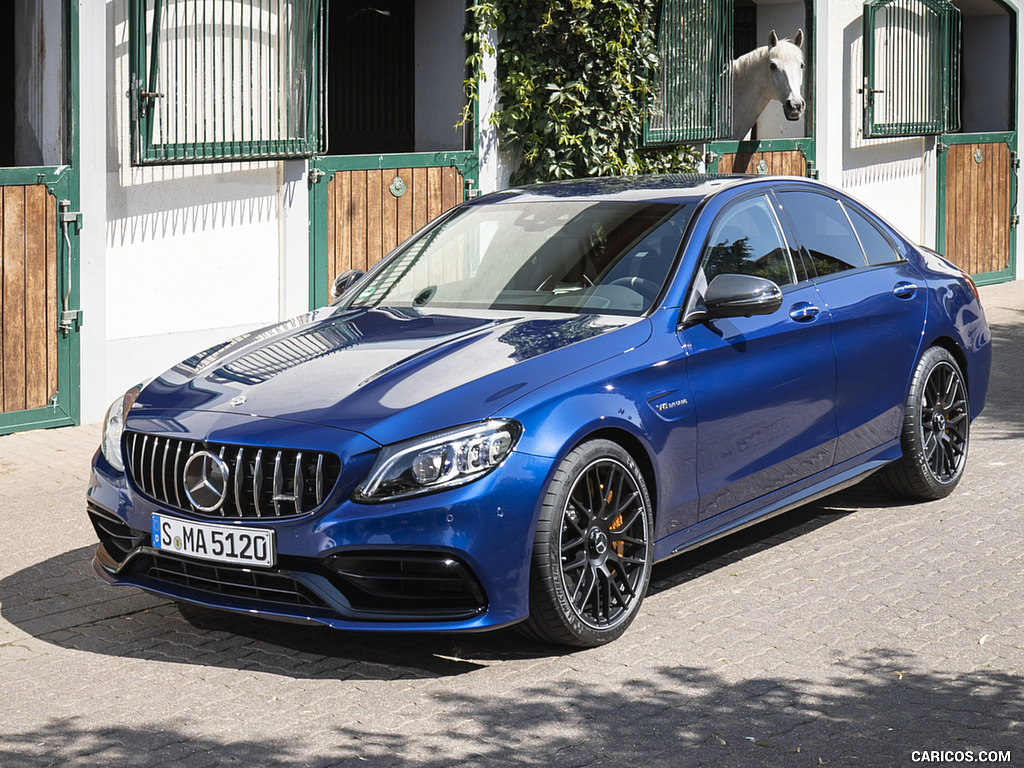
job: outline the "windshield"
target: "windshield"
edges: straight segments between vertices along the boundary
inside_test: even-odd
[[[501,203],[466,207],[420,235],[370,276],[349,304],[352,308],[381,306],[510,309],[640,315],[652,306],[669,274],[691,209],[677,204],[613,203],[574,200]]]

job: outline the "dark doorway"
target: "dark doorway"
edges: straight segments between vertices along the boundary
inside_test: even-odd
[[[411,152],[415,149],[415,3],[401,0],[332,0],[329,7],[328,68],[328,155]]]

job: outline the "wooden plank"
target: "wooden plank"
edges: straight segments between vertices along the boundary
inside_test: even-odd
[[[996,227],[1000,235],[997,243],[998,251],[994,255],[991,271],[1001,271],[1009,267],[1010,242],[1011,183],[1011,152],[1009,146],[1001,142],[998,146],[998,168],[996,188],[997,192],[994,207],[997,218]]]
[[[48,400],[47,351],[48,344],[47,321],[47,231],[49,227],[47,216],[48,189],[41,185],[34,185],[26,188],[25,207],[26,233],[25,270],[25,355],[26,359],[25,386],[26,408],[37,408],[45,406]]]
[[[60,244],[62,239],[58,233],[57,222],[57,197],[53,194],[46,194],[46,284],[47,332],[47,390],[50,397],[54,397],[58,391],[58,315],[61,299],[59,292],[60,256]]]
[[[366,171],[353,171],[351,174],[350,215],[351,227],[351,268],[366,269],[367,237],[367,228]]]
[[[442,212],[449,210],[461,202],[462,202],[462,177],[454,167],[447,167],[442,170]]]
[[[443,212],[442,201],[442,182],[443,178],[442,169],[438,167],[432,167],[427,169],[427,213],[428,221],[431,221]]]
[[[335,205],[335,229],[336,257],[330,277],[331,281],[340,273],[353,267],[353,219],[352,176],[351,172],[340,172],[335,175],[337,182]]]
[[[416,168],[413,172],[413,184],[412,188],[413,198],[412,206],[413,214],[413,229],[417,230],[424,226],[429,220],[428,207],[428,193],[427,168]]]
[[[366,172],[366,183],[365,187],[367,219],[366,256],[365,263],[359,267],[366,270],[380,260],[383,254],[383,216],[382,183],[383,173],[379,170],[371,170]]]
[[[4,298],[2,326],[1,330],[4,337],[3,364],[5,370],[2,412],[22,411],[26,408],[25,391],[25,187],[3,187],[4,209],[3,257],[4,263]]]
[[[411,168],[399,169],[398,174],[406,185],[406,191],[397,201],[397,236],[399,243],[403,242],[410,237],[414,230],[413,223],[413,192],[412,188],[413,174]]]
[[[398,242],[398,207],[399,199],[391,191],[391,185],[399,174],[397,169],[387,169],[382,173],[381,184],[382,214],[382,256],[389,254],[396,246]]]

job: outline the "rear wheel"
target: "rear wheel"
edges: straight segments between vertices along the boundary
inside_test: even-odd
[[[649,582],[652,559],[652,514],[648,491],[642,475],[634,460],[621,446],[603,439],[581,444],[563,460],[549,488],[540,513],[535,539],[530,588],[530,616],[521,628],[525,634],[543,641],[587,647],[602,645],[619,637],[637,615]]]
[[[925,500],[939,499],[949,495],[959,482],[965,467],[968,447],[970,420],[966,385],[960,367],[950,352],[942,347],[931,347],[922,355],[911,382],[901,438],[903,458],[889,467],[880,477],[881,484],[888,491],[902,497]]]

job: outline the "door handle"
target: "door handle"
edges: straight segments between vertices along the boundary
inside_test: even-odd
[[[799,322],[809,322],[815,319],[820,312],[820,308],[808,302],[801,302],[794,304],[791,308],[789,314],[792,319]]]
[[[903,299],[909,299],[914,297],[918,290],[918,286],[912,282],[901,281],[896,284],[893,289],[893,294],[897,297]]]

